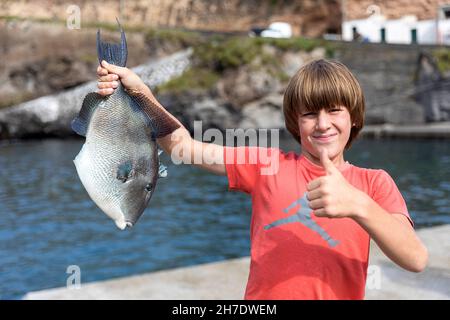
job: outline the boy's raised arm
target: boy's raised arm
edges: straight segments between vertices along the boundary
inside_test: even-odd
[[[130,95],[135,97],[143,108],[152,116],[160,130],[159,135],[157,137],[157,142],[164,151],[171,156],[172,160],[176,163],[193,164],[216,174],[222,175],[226,175],[226,170],[223,161],[223,156],[224,148],[219,145],[194,140],[186,128],[157,101],[151,91],[135,73],[127,68],[108,64],[103,61],[101,66],[97,67],[98,83],[98,93],[105,96],[112,94],[117,87],[119,78],[124,87]]]

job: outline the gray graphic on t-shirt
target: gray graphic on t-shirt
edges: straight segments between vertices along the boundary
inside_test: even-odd
[[[283,210],[286,214],[293,208],[299,205],[301,206],[296,213],[288,217],[277,220],[272,223],[265,226],[264,229],[268,230],[274,227],[284,224],[296,222],[300,222],[307,227],[316,232],[328,243],[330,247],[334,247],[338,245],[339,241],[332,239],[330,235],[315,222],[311,217],[311,213],[312,209],[308,205],[308,201],[306,195],[307,193],[305,192],[302,198],[298,199],[289,206]]]

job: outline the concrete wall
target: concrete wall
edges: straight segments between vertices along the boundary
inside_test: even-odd
[[[348,66],[358,79],[363,89],[366,100],[366,114],[367,124],[391,123],[396,124],[415,124],[422,123],[426,120],[425,115],[426,106],[421,103],[420,95],[426,93],[447,79],[441,78],[435,66],[430,65],[430,72],[436,73],[436,77],[429,77],[439,79],[430,83],[426,91],[420,88],[428,85],[425,80],[418,83],[418,74],[420,70],[420,62],[421,53],[430,53],[440,47],[432,46],[405,45],[347,42],[340,42],[334,57]],[[450,102],[450,86],[447,85],[440,90]]]

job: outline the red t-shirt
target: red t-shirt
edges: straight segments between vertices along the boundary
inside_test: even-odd
[[[251,261],[245,299],[364,299],[369,252],[369,234],[351,218],[343,218],[335,219],[316,217],[305,201],[306,184],[318,177],[325,175],[323,168],[314,164],[306,158],[292,152],[287,154],[275,148],[240,147],[236,148],[225,147],[224,157],[230,190],[238,190],[250,194],[252,198],[251,237]],[[405,202],[393,180],[385,171],[361,168],[345,163],[339,169],[348,182],[368,195],[388,212],[405,214],[410,220]]]

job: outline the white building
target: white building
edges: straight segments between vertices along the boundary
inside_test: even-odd
[[[410,44],[414,43],[423,44],[441,44],[450,45],[450,4],[439,7],[437,19],[423,20],[418,20],[416,16],[412,15],[406,15],[399,19],[386,19],[374,5],[371,9],[371,14],[368,18],[348,21],[344,21],[342,27],[342,39],[348,41],[356,40],[370,42],[382,42],[400,44]]]

